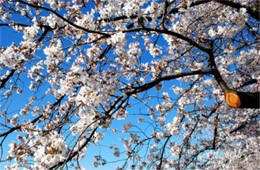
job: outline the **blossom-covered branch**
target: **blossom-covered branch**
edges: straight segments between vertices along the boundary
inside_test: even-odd
[[[259,29],[259,15],[258,0],[137,0],[75,0],[71,1],[59,0],[0,0],[0,29],[7,33],[1,34],[0,51],[0,149],[1,153],[0,164],[8,170],[15,169],[89,169],[100,168],[121,170],[128,169],[257,169],[259,165],[259,128],[259,84],[260,80]]]

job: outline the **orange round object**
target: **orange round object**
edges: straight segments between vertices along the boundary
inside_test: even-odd
[[[241,103],[240,98],[237,94],[236,92],[228,92],[226,93],[225,94],[225,100],[227,104],[231,107],[236,108],[240,107]]]

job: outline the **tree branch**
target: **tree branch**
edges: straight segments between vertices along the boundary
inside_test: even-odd
[[[214,2],[214,1],[226,6],[228,6],[234,8],[238,10],[241,8],[246,8],[247,12],[254,18],[259,21],[260,19],[260,13],[259,11],[255,11],[251,8],[247,6],[242,5],[239,3],[234,2],[229,0],[202,0],[198,1],[191,3],[190,7],[192,7],[196,6],[210,2]],[[175,13],[178,12],[179,9],[177,8],[173,8],[175,9],[172,9],[171,13]]]
[[[44,27],[44,31],[37,41],[37,43],[40,43],[45,37],[48,33],[48,32],[52,30],[53,29],[49,26],[42,26]]]
[[[16,70],[14,69],[12,69],[8,75],[3,79],[0,80],[1,84],[0,85],[0,90],[2,87],[3,89],[5,85],[8,81],[14,74]]]
[[[171,137],[170,135],[169,137],[167,137],[166,141],[165,141],[163,146],[161,155],[160,160],[160,162],[157,168],[157,170],[161,170],[161,168],[163,161],[163,157],[165,150],[167,144]]]
[[[188,76],[201,74],[202,75],[208,74],[212,74],[212,70],[198,70],[196,71],[186,72],[173,75],[169,75],[163,76],[149,83],[142,85],[143,86],[134,87],[134,91],[130,92],[131,94],[134,93],[142,92],[151,88],[155,86],[159,83],[163,81],[171,80],[176,79],[182,77]]]
[[[93,33],[103,35],[107,37],[111,36],[110,35],[99,31],[90,30],[75,24],[69,20],[65,18],[55,11],[51,9],[41,6],[29,3],[22,0],[16,0],[19,2],[26,5],[30,6],[30,7],[42,9],[46,11],[50,12],[59,18],[66,22],[70,25],[74,27],[89,33]]]
[[[226,102],[230,107],[237,108],[260,108],[260,92],[244,92],[238,91],[234,89],[230,89],[227,85],[225,81],[223,79],[218,69],[214,59],[213,48],[213,41],[212,43],[212,50],[208,53],[209,55],[209,64],[212,69],[215,79],[224,93]],[[251,82],[247,83],[249,84],[253,83]]]
[[[170,35],[178,38],[184,41],[190,43],[188,44],[192,45],[201,50],[208,53],[210,52],[210,49],[207,48],[200,45],[191,39],[187,37],[186,37],[181,34],[171,31],[167,30],[163,30],[154,28],[150,28],[144,27],[143,28],[139,28],[123,31],[126,32],[135,32],[144,30],[145,31],[152,32],[156,32],[158,33]]]

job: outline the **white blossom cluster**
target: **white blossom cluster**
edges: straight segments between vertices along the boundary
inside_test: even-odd
[[[48,135],[39,135],[33,142],[28,145],[31,145],[33,148],[35,145],[34,159],[36,164],[31,168],[37,169],[35,168],[42,168],[47,169],[55,165],[59,162],[63,161],[67,156],[67,145],[63,142],[65,142],[63,137],[55,132],[53,132]]]
[[[15,46],[11,46],[5,49],[1,49],[0,54],[0,64],[4,64],[7,67],[13,68],[17,67],[17,66],[21,61],[21,56],[16,49],[16,47]]]
[[[24,33],[23,39],[27,41],[33,41],[37,35],[38,34],[38,30],[37,26],[33,25],[35,26],[27,27],[25,28]]]
[[[47,47],[43,50],[45,55],[47,56],[45,61],[44,62],[44,63],[47,67],[48,72],[50,72],[51,73],[55,71],[57,66],[61,63],[64,58],[65,53],[64,52],[62,49],[62,45],[60,40],[59,40],[55,42],[54,42],[48,47]]]

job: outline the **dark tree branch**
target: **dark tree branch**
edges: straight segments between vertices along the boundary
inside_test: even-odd
[[[0,26],[7,26],[8,27],[13,26],[17,26],[28,27],[32,25],[30,25],[19,23],[13,22],[11,23],[0,23]]]
[[[106,50],[102,50],[104,51],[100,54],[101,55],[97,57],[100,59],[103,59],[105,55],[109,52],[112,47],[112,45],[108,45],[105,49]]]
[[[218,133],[218,129],[217,131],[218,127],[218,123],[219,121],[218,116],[218,112],[217,114],[214,121],[214,130],[213,137],[212,148],[215,149],[216,147],[216,140]]]
[[[161,155],[160,160],[160,162],[157,168],[157,170],[161,170],[161,168],[163,161],[164,154],[167,144],[171,137],[170,135],[169,137],[167,137],[166,141],[165,141],[163,146]]]
[[[9,24],[5,23],[0,23],[0,26],[11,26]]]
[[[133,87],[134,91],[130,92],[132,94],[145,91],[155,86],[161,82],[164,81],[176,79],[182,77],[194,75],[199,75],[212,74],[212,71],[210,70],[198,70],[196,71],[186,72],[173,75],[169,75],[163,76],[149,83],[145,84],[141,86],[135,87]]]
[[[238,10],[241,8],[246,8],[247,12],[254,18],[259,21],[260,19],[260,13],[259,11],[255,11],[251,8],[247,6],[244,6],[239,3],[234,2],[229,0],[199,0],[201,1],[197,1],[191,4],[190,7],[192,7],[196,6],[210,2],[214,2],[214,1],[226,6],[228,6],[234,8]],[[174,13],[178,12],[179,9],[177,8],[175,8],[170,12]]]
[[[215,62],[213,51],[213,48],[208,54],[209,56],[209,60],[208,58],[209,65],[211,68],[213,72],[214,77],[217,82],[222,90],[225,92],[225,91],[229,91],[231,90],[227,85],[226,83],[223,79],[219,71]]]
[[[240,104],[239,108],[260,108],[260,92],[246,92],[236,91],[238,96],[239,96],[241,105]]]
[[[1,84],[0,85],[0,89],[5,87],[5,85],[8,81],[14,74],[16,70],[14,69],[12,69],[8,75],[3,79],[0,80]]]
[[[238,87],[241,88],[242,88],[249,85],[257,83],[257,80],[255,79],[251,79],[245,82],[240,86]]]
[[[44,27],[44,31],[37,41],[37,43],[39,43],[45,38],[49,31],[50,31],[53,29],[49,26],[42,26]]]
[[[211,50],[207,48],[202,46],[191,39],[187,37],[186,37],[181,34],[171,31],[165,29],[165,30],[158,29],[154,28],[150,28],[145,27],[141,28],[138,28],[125,31],[123,32],[136,32],[141,31],[154,32],[164,34],[170,35],[178,38],[184,41],[189,43],[189,44],[194,46],[202,51],[209,53],[210,51]]]
[[[209,113],[209,115],[205,115],[203,114],[202,116],[208,119],[210,117],[213,115],[222,103],[223,102],[218,102],[220,103],[217,103],[216,107],[212,108],[214,109],[210,111],[212,112]]]

